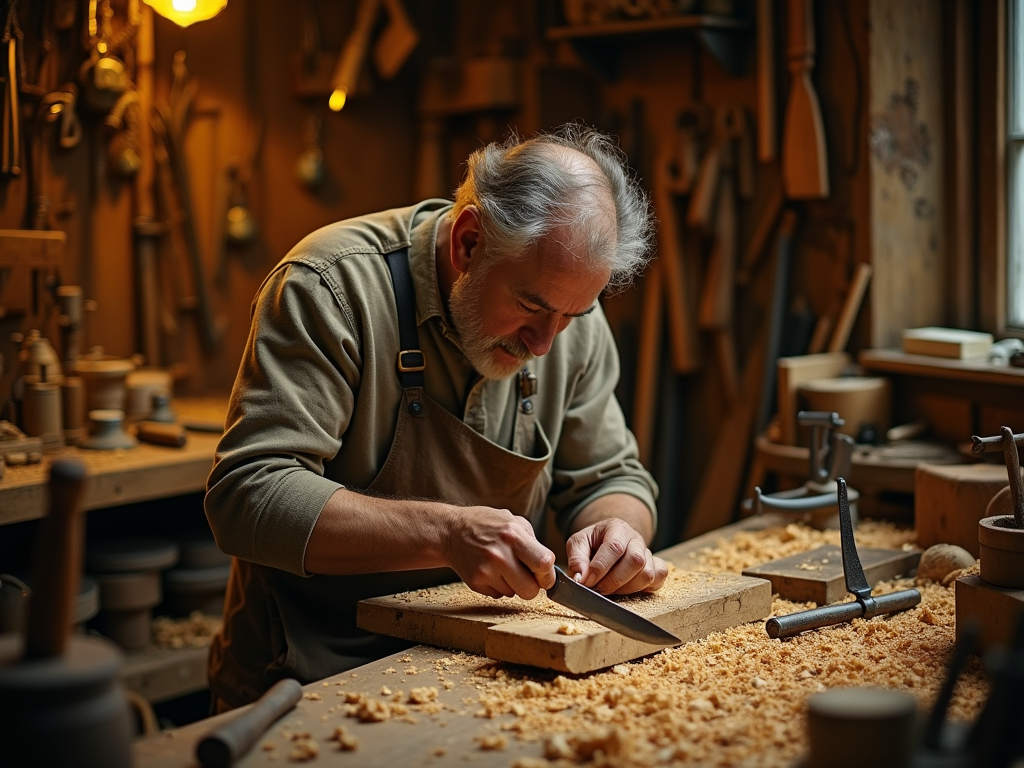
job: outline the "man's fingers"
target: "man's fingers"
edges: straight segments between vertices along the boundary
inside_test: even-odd
[[[654,580],[653,566],[648,569],[650,553],[641,538],[633,538],[627,542],[621,555],[603,578],[597,582],[594,588],[603,594],[612,594],[621,592],[623,587],[635,580],[646,581],[642,589]]]
[[[655,556],[647,549],[645,566],[630,580],[616,590],[616,594],[632,594],[643,591],[654,592],[662,587],[667,577],[668,568],[665,562]]]

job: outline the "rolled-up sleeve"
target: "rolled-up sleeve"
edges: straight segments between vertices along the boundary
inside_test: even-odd
[[[657,524],[656,501],[658,490],[655,480],[639,461],[636,440],[628,428],[614,391],[619,377],[619,361],[614,339],[601,310],[575,322],[591,324],[582,353],[586,363],[570,383],[565,394],[566,404],[552,470],[553,483],[549,501],[555,511],[558,528],[565,535],[580,511],[597,498],[610,494],[623,493],[639,498],[650,510],[653,523]]]
[[[207,517],[220,548],[230,555],[302,575],[306,544],[323,506],[340,485],[324,476],[324,464],[337,454],[352,414],[361,371],[358,338],[340,310],[328,319],[326,309],[337,309],[337,298],[315,270],[294,263],[277,268],[267,279],[254,302],[252,325],[231,397],[226,430],[220,442],[209,481],[205,503]]]

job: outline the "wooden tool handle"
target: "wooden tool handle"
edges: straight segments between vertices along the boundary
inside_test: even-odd
[[[292,708],[302,699],[302,688],[297,680],[288,678],[280,681],[272,687],[246,711],[230,722],[213,730],[199,741],[196,748],[196,756],[204,768],[225,768],[246,754],[273,723]]]
[[[30,605],[26,634],[26,658],[48,658],[61,655],[64,651],[71,624],[73,601],[77,593],[82,564],[82,534],[81,521],[77,515],[85,485],[86,469],[80,462],[65,459],[54,461],[51,466],[49,484],[49,511],[37,541],[33,566],[32,586],[33,594]]]
[[[789,24],[788,47],[787,55],[790,60],[809,58],[813,60],[816,50],[811,0],[789,0],[788,9]]]
[[[136,425],[137,437],[144,442],[175,447],[181,447],[185,445],[187,439],[185,426],[178,424],[149,421],[141,421]]]

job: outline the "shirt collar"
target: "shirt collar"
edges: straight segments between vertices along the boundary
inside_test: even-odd
[[[434,316],[444,319],[445,315],[439,289],[436,259],[436,241],[438,229],[443,219],[451,209],[453,203],[428,212],[413,223],[409,261],[413,280],[416,302],[417,326]]]

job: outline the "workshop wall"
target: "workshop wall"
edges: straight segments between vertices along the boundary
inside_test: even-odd
[[[154,166],[154,197],[161,229],[156,240],[159,305],[148,313],[159,341],[146,363],[173,368],[179,395],[228,392],[247,336],[250,301],[269,269],[307,232],[338,219],[412,202],[425,194],[447,194],[459,182],[465,156],[482,142],[579,119],[614,133],[649,191],[680,143],[679,117],[694,104],[705,104],[713,118],[728,106],[740,107],[753,149],[757,147],[759,87],[754,2],[716,2],[750,24],[723,35],[737,57],[739,72],[731,75],[694,30],[675,29],[648,35],[617,34],[598,40],[552,40],[547,32],[591,4],[565,1],[403,0],[420,38],[408,61],[387,81],[367,61],[360,89],[339,114],[326,110],[327,79],[356,19],[356,1],[307,0],[298,4],[232,0],[218,17],[183,29],[160,17],[154,18],[153,103],[168,112],[195,88],[183,135],[196,252],[194,256],[172,205],[174,180]],[[836,322],[858,263],[872,263],[885,291],[869,293],[844,348],[892,342],[901,323],[944,323],[946,293],[939,223],[942,219],[942,75],[940,66],[942,0],[892,3],[821,0],[814,8],[818,50],[811,79],[821,104],[830,186],[827,199],[794,203],[793,255],[780,297],[803,352],[816,325]],[[25,84],[22,89],[28,149],[25,173],[0,180],[0,229],[61,229],[69,236],[61,267],[52,276],[10,269],[0,281],[0,390],[7,399],[16,370],[17,348],[10,334],[34,329],[58,339],[55,303],[45,283],[78,284],[97,305],[85,321],[85,344],[122,357],[141,351],[144,335],[133,223],[137,210],[134,179],[118,177],[110,160],[111,145],[121,137],[104,123],[106,113],[77,103],[82,138],[72,147],[60,147],[61,120],[47,122],[41,99],[75,81],[88,55],[84,1],[21,2],[14,5],[24,38]],[[727,323],[691,329],[695,342],[693,366],[666,365],[673,345],[670,313],[644,328],[650,280],[604,302],[622,351],[621,399],[631,423],[657,412],[641,443],[662,485],[662,509],[687,511],[720,482],[742,486],[744,466],[728,467],[707,448],[723,430],[736,429],[727,439],[748,443],[761,418],[763,353],[779,261],[771,235],[752,266],[749,282],[731,292]],[[771,202],[782,182],[781,145],[790,78],[786,63],[788,8],[771,2],[776,142],[769,157],[753,161],[751,194],[736,201],[735,247],[741,259],[761,221],[772,223]],[[691,192],[669,192],[657,201],[663,239],[669,217],[677,223],[695,311],[721,227],[699,233],[686,226]],[[924,126],[924,168],[911,145],[892,158],[869,141],[888,120],[905,119],[912,128]],[[492,87],[452,95],[440,87],[453,66],[464,75],[479,62]],[[239,205],[249,209],[256,232],[248,242],[226,245],[227,209]],[[645,383],[636,370],[652,327],[661,335],[660,364]],[[296,165],[310,146],[323,151],[322,181],[303,184]],[[112,0],[111,34],[122,32],[135,0]],[[685,514],[670,514],[661,544],[677,539]],[[182,51],[187,77],[174,86],[173,60]],[[723,338],[732,351],[733,373],[722,361]],[[908,284],[929,297],[906,304]]]

